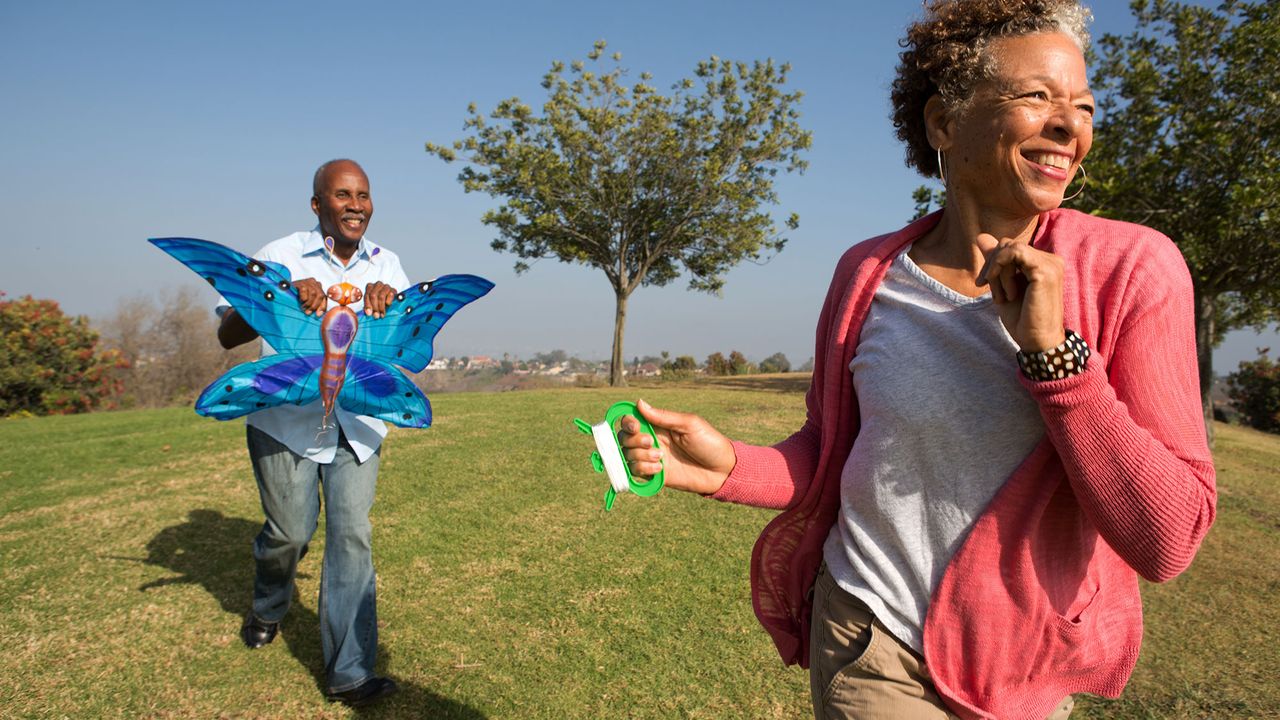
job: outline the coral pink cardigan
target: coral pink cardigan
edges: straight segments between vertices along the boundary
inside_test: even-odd
[[[1137,574],[1155,582],[1171,579],[1188,566],[1215,516],[1215,473],[1206,441],[1197,382],[1192,286],[1180,251],[1164,236],[1147,228],[1059,209],[1042,215],[1033,244],[1065,260],[1065,322],[1095,350],[1086,372],[1063,380],[1023,383],[1040,407],[1047,433],[976,520],[931,597],[924,628],[925,662],[941,696],[963,718],[1044,718],[1064,695],[1079,692],[1118,697],[1136,662],[1143,630]],[[842,469],[859,428],[859,411],[849,368],[872,297],[893,258],[940,219],[937,212],[897,232],[855,245],[840,260],[819,318],[813,380],[806,399],[808,419],[798,432],[771,448],[734,443],[738,462],[716,499],[784,510],[765,527],[752,553],[751,576],[754,610],[787,664],[808,665],[809,599],[824,541],[837,516]],[[1008,371],[1019,372],[1011,356]]]

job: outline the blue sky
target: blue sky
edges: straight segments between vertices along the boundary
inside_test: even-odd
[[[836,259],[851,243],[901,226],[912,213],[911,190],[923,182],[904,166],[889,123],[887,94],[902,30],[918,10],[918,4],[833,2],[475,2],[471,3],[248,3],[98,2],[6,3],[0,7],[3,112],[0,116],[0,195],[10,202],[11,249],[0,267],[0,291],[56,299],[69,313],[107,318],[122,299],[200,282],[144,239],[179,234],[214,240],[250,253],[273,239],[315,224],[309,206],[311,172],[333,156],[359,159],[370,175],[376,208],[369,235],[398,252],[413,280],[457,271],[484,275],[498,284],[492,294],[456,316],[437,341],[437,355],[519,354],[562,349],[589,359],[609,356],[614,300],[602,272],[545,260],[520,277],[512,272],[514,258],[488,249],[493,233],[479,218],[499,201],[465,192],[455,180],[461,165],[447,165],[423,151],[424,143],[459,139],[468,102],[487,110],[506,97],[519,96],[537,107],[544,95],[538,83],[552,60],[582,59],[595,40],[604,38],[634,74],[650,70],[658,87],[667,89],[709,55],[747,61],[769,57],[792,63],[791,85],[804,91],[801,122],[814,136],[808,172],[780,179],[777,218],[797,211],[802,221],[782,253],[763,266],[744,264],[731,272],[722,298],[688,292],[680,281],[666,288],[641,288],[630,299],[626,357],[667,352],[703,357],[737,348],[757,360],[780,350],[798,364],[811,355],[816,314]],[[1262,345],[1280,346],[1280,336],[1235,333],[1216,354],[1216,370],[1226,373]],[[1131,17],[1123,0],[1096,0],[1094,34],[1129,30]]]

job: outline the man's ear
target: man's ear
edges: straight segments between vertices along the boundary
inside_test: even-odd
[[[932,147],[946,152],[954,141],[953,135],[954,129],[954,117],[938,94],[934,94],[926,102],[924,110],[924,117],[927,136]]]
[[[314,195],[311,198],[311,208],[314,214],[319,215],[319,198]]]

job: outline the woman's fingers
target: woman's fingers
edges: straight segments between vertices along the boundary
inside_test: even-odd
[[[643,431],[639,422],[631,416],[625,416],[620,420],[619,443],[633,475],[650,476],[655,475],[663,469],[661,462],[663,454],[660,449],[654,447],[653,439],[648,433]],[[655,426],[655,432],[659,431]]]
[[[1051,347],[1062,341],[1063,333],[1063,309],[1062,284],[1064,271],[1062,261],[1057,256],[1022,243],[1004,239],[988,255],[986,263],[979,273],[978,284],[989,284],[999,314],[1009,333],[1023,350],[1036,351]]]
[[[621,419],[619,437],[621,448],[633,474],[648,476],[664,471],[665,482],[674,488],[707,494],[717,491],[736,462],[736,455],[729,440],[698,415],[655,408],[643,400],[638,403],[639,411],[653,427],[661,448],[653,448],[653,440],[636,419],[628,416]]]

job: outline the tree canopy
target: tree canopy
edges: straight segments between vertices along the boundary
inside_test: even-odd
[[[616,306],[610,382],[623,384],[623,340],[627,299],[640,285],[666,285],[687,272],[691,289],[719,293],[728,269],[745,259],[759,261],[781,250],[785,242],[766,206],[778,203],[773,181],[779,172],[803,171],[807,164],[800,154],[810,146],[812,136],[798,125],[800,92],[784,92],[790,66],[767,60],[747,64],[711,56],[664,95],[653,86],[649,72],[630,83],[619,53],[612,54],[612,64],[602,60],[606,44],[599,40],[583,61],[553,63],[541,82],[548,95],[539,113],[516,97],[501,101],[488,116],[470,105],[463,138],[447,146],[427,143],[426,150],[449,163],[461,157],[468,163],[458,177],[465,190],[504,198],[504,205],[483,215],[483,222],[498,230],[492,248],[517,255],[516,272],[528,271],[531,261],[550,257],[603,270],[614,290]],[[796,229],[799,217],[791,213],[784,225]]]
[[[1213,378],[1212,351],[1228,330],[1246,326],[1261,326],[1280,317],[1280,156],[1276,143],[1280,141],[1280,2],[1224,2],[1213,8],[1160,0],[1136,0],[1130,5],[1137,21],[1134,32],[1123,36],[1107,35],[1099,40],[1093,83],[1100,109],[1092,152],[1087,156],[1088,184],[1075,206],[1085,211],[1155,227],[1172,238],[1185,256],[1195,284],[1200,379],[1207,417],[1211,410],[1208,395]]]
[[[0,292],[0,417],[20,413],[45,414],[65,414],[87,411],[109,402],[118,391],[119,383],[112,371],[124,364],[119,354],[114,351],[99,352],[97,348],[98,337],[83,316],[72,318],[65,315],[56,302],[27,296],[13,300],[5,300]]]
[[[778,352],[762,360],[759,366],[759,370],[764,373],[781,373],[790,372],[791,368],[791,363],[783,352]]]

